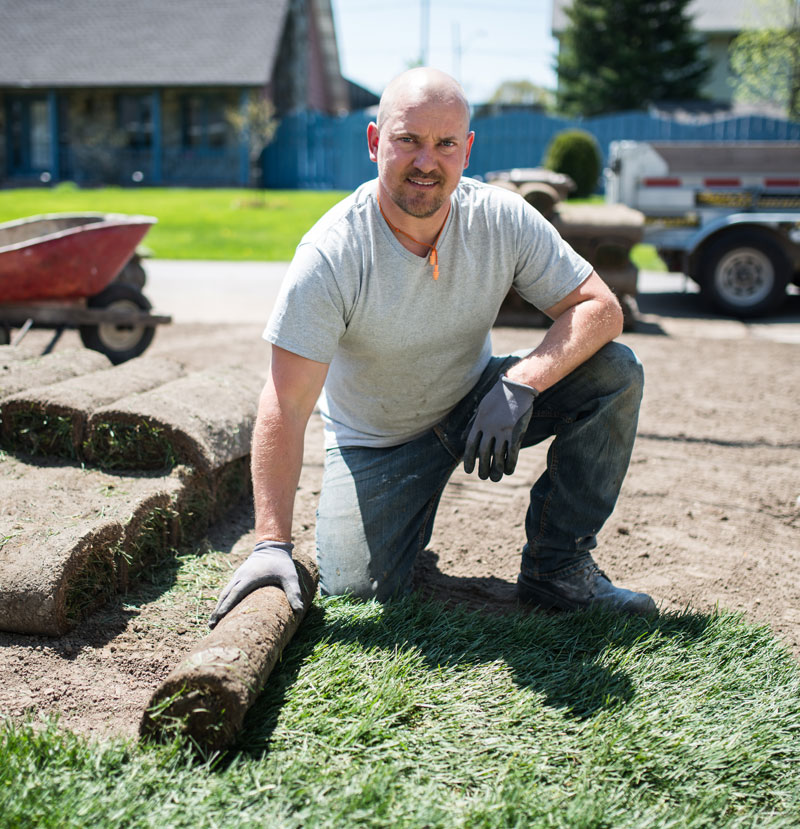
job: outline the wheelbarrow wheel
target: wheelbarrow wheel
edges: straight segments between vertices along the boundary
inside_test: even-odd
[[[138,325],[120,325],[112,323],[101,323],[94,325],[79,325],[79,333],[84,346],[103,353],[116,365],[139,356],[145,351],[152,341],[155,331],[154,326]],[[88,308],[140,311],[149,312],[152,307],[149,301],[133,286],[123,283],[112,283],[103,291],[87,300]]]
[[[131,285],[141,291],[144,287],[146,283],[146,273],[141,263],[138,255],[134,254],[116,278],[114,281]]]

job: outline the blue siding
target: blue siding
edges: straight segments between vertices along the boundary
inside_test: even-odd
[[[597,138],[605,160],[611,140],[745,141],[800,141],[800,123],[755,116],[734,117],[711,121],[705,124],[687,124],[638,112],[625,112],[588,119],[568,120],[537,113],[516,112],[473,120],[472,126],[477,134],[467,174],[481,177],[492,171],[518,167],[534,167],[541,164],[548,143],[556,133],[568,128],[579,128],[590,132]],[[302,112],[283,118],[274,142],[264,151],[264,186],[285,189],[331,189],[350,190],[376,175],[375,165],[369,160],[366,141],[366,128],[372,117],[365,112],[358,112],[339,119],[312,112]]]

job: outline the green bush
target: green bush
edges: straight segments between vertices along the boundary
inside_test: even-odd
[[[601,170],[602,158],[596,139],[588,132],[577,129],[569,129],[556,134],[546,149],[543,164],[547,169],[570,176],[575,181],[576,189],[571,195],[576,198],[586,198],[595,191]]]

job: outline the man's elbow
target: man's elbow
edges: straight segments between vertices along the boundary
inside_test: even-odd
[[[612,292],[606,300],[606,308],[605,312],[609,334],[609,339],[613,340],[622,334],[624,325],[624,316],[622,308],[618,299]]]

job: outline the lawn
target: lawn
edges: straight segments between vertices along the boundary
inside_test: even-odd
[[[305,231],[329,208],[346,194],[333,191],[264,191],[228,189],[109,188],[82,190],[68,183],[49,189],[37,188],[0,191],[0,222],[40,213],[88,211],[154,215],[159,221],[149,232],[144,243],[157,258],[182,259],[288,261]]]
[[[735,615],[665,614],[659,619],[619,618],[598,612],[561,616],[521,613],[503,617],[455,610],[409,598],[386,606],[330,598],[316,602],[249,717],[237,748],[226,756],[195,757],[187,745],[154,746],[113,741],[92,744],[47,722],[0,725],[0,825],[19,827],[420,827],[681,827],[796,827],[800,802],[800,669],[767,629],[751,626]]]
[[[0,191],[0,222],[42,213],[82,211],[116,212],[152,215],[159,220],[146,237],[145,244],[158,258],[177,259],[289,261],[301,237],[324,212],[347,194],[339,191],[264,191],[228,189],[110,188],[83,191],[71,184],[62,184],[51,189],[37,188]],[[631,257],[640,269],[665,270],[651,245],[636,245]]]

